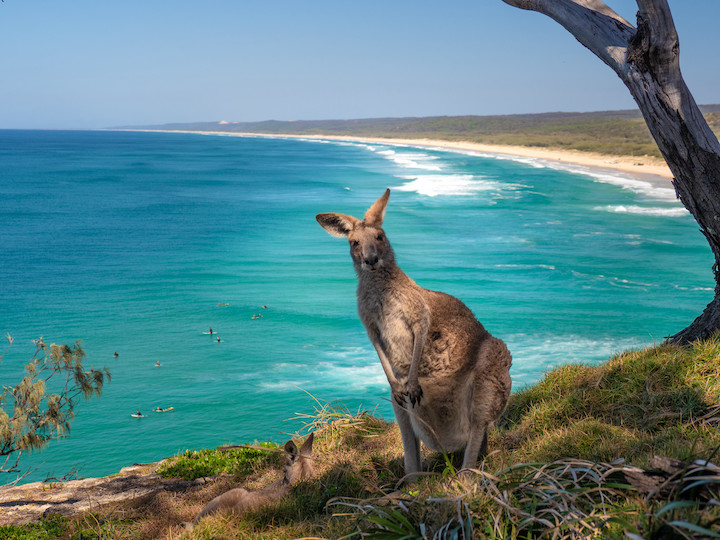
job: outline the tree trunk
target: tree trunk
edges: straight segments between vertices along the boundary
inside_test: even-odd
[[[714,257],[715,297],[691,325],[668,339],[672,342],[687,343],[710,337],[720,329],[720,144],[699,110],[680,73],[678,39],[667,0],[638,0],[637,30],[600,0],[503,0],[509,5],[546,14],[564,26],[573,36],[615,71],[630,91],[674,177],[673,184],[680,200],[697,221],[710,246]]]

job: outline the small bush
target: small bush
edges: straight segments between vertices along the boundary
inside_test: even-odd
[[[256,468],[274,463],[279,465],[281,458],[277,452],[267,451],[257,448],[259,446],[272,450],[279,449],[279,444],[266,442],[264,443],[257,443],[255,448],[245,447],[247,448],[188,450],[183,454],[170,459],[158,469],[158,473],[165,478],[177,477],[189,480],[226,473],[230,473],[239,476],[247,476]]]

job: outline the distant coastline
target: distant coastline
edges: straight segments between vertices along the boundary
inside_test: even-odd
[[[308,139],[326,140],[435,148],[453,151],[463,151],[538,159],[565,165],[576,165],[596,170],[604,170],[619,171],[650,182],[667,186],[673,175],[664,160],[650,156],[629,156],[602,154],[571,150],[508,145],[487,144],[464,141],[452,141],[422,138],[400,138],[310,134],[292,134],[213,131],[143,129],[126,129],[132,131],[175,133],[191,133],[209,135],[244,137]]]

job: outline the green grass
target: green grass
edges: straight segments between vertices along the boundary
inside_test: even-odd
[[[276,450],[280,446],[274,443],[256,443],[256,447],[234,448],[223,450],[202,449],[198,451],[194,450],[188,450],[183,454],[169,459],[160,466],[157,472],[165,478],[177,477],[189,480],[225,473],[230,473],[239,476],[246,476],[253,471],[256,467],[273,463],[279,463],[280,459],[279,453],[266,451],[261,448]]]
[[[10,526],[0,527],[0,540],[35,540],[54,539],[63,535],[67,527],[67,520],[59,517],[54,517],[45,519],[36,524],[31,524],[20,526]]]
[[[185,533],[180,522],[190,520],[208,500],[236,483],[211,483],[180,494],[166,494],[80,519],[52,522],[63,528],[63,537],[86,538],[298,538],[302,537],[399,539],[404,538],[715,538],[720,525],[720,468],[692,462],[698,458],[718,462],[720,407],[720,340],[714,339],[686,348],[664,345],[645,350],[624,353],[597,366],[567,365],[551,370],[541,382],[513,394],[499,426],[490,433],[489,455],[472,474],[456,477],[447,456],[426,452],[423,460],[429,473],[410,486],[396,487],[402,475],[402,447],[397,426],[362,410],[355,413],[318,399],[316,410],[303,416],[316,435],[314,451],[315,477],[297,486],[280,503],[243,516],[215,516],[204,519],[192,533]],[[254,490],[281,476],[277,453],[254,449],[190,451],[167,462],[162,473],[187,478],[223,471],[235,474],[235,482]],[[677,458],[689,465],[669,478],[657,495],[640,493],[628,482],[627,467],[653,468],[653,456]],[[10,537],[5,528],[0,528],[0,538]]]

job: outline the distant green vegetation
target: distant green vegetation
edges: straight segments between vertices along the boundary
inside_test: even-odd
[[[474,116],[359,119],[355,120],[232,122],[213,122],[182,124],[170,124],[142,127],[148,129],[239,132],[265,134],[318,135],[428,139],[548,148],[633,156],[647,155],[661,157],[658,149],[638,110],[584,113],[555,113],[488,116]],[[720,105],[708,105],[700,107],[715,133],[720,133]]]
[[[550,371],[540,383],[514,393],[499,426],[491,431],[488,456],[469,477],[457,478],[450,456],[425,451],[425,465],[431,473],[399,491],[396,486],[402,475],[402,445],[397,427],[366,412],[354,414],[325,404],[309,417],[307,429],[315,431],[315,477],[293,488],[286,498],[272,506],[244,516],[215,516],[204,519],[192,533],[184,533],[181,522],[190,520],[215,493],[210,482],[181,493],[163,494],[122,507],[109,508],[79,519],[62,520],[28,528],[26,538],[45,538],[47,528],[63,527],[63,537],[108,538],[332,538],[490,538],[718,538],[720,527],[720,469],[703,461],[718,462],[720,442],[720,339],[716,338],[685,348],[667,345],[621,354],[598,366],[566,365]],[[169,462],[180,477],[193,477],[198,471],[195,461],[213,464],[205,472],[237,471],[236,484],[256,489],[281,476],[280,463],[271,451],[267,456],[244,454],[243,465],[236,469],[226,450],[193,452]],[[657,480],[657,489],[640,488],[630,482],[628,465],[649,481]],[[654,456],[682,460],[676,472],[663,472]],[[16,537],[24,528],[0,528],[0,538]]]

